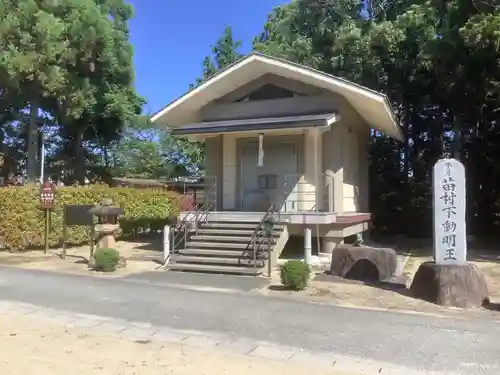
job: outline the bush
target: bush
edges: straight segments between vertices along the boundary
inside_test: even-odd
[[[297,260],[290,260],[285,263],[281,268],[281,282],[285,287],[290,288],[294,290],[302,290],[307,287],[309,278],[311,271],[307,263]]]
[[[116,270],[120,257],[119,253],[117,250],[109,248],[105,248],[96,250],[94,255],[95,261],[95,265],[94,269],[97,271],[106,272],[113,272]]]
[[[177,193],[155,189],[137,189],[125,187],[109,187],[105,185],[95,185],[88,187],[61,187],[56,190],[56,206],[51,215],[51,234],[49,240],[51,246],[60,246],[63,233],[63,208],[65,204],[97,204],[105,197],[111,198],[114,203],[122,207],[126,213],[119,219],[123,237],[133,236],[151,230],[161,230],[167,222],[178,215],[180,204],[180,197]],[[44,216],[43,211],[39,209],[39,189],[35,186],[25,186],[21,187],[0,187],[0,237],[4,237],[6,249],[13,250],[42,247],[44,242]],[[68,227],[68,243],[76,245],[88,243],[89,239],[89,228],[78,226]]]

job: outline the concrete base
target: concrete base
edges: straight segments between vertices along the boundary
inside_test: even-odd
[[[326,237],[321,239],[321,253],[326,254],[332,254],[336,246],[343,243],[345,239],[338,237]]]

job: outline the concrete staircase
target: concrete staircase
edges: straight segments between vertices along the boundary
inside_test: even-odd
[[[192,230],[189,235],[187,243],[180,249],[176,249],[172,257],[172,261],[167,268],[173,271],[196,272],[229,274],[250,275],[255,276],[265,272],[268,259],[267,248],[268,239],[260,237],[261,249],[254,262],[253,251],[253,245],[247,247],[255,230],[259,224],[259,221],[223,221],[211,220],[205,223],[200,223],[198,231]],[[286,229],[280,225],[275,225],[272,235],[273,255],[277,252],[281,252],[288,237]]]

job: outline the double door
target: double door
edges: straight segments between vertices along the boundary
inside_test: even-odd
[[[268,145],[264,145],[264,150],[263,165],[258,167],[258,142],[245,144],[242,148],[241,153],[240,178],[240,206],[243,211],[266,211],[273,202],[280,208],[287,198],[287,193],[291,192],[288,186],[284,186],[291,176],[297,176],[298,170],[298,154],[296,144],[289,142],[278,142]]]

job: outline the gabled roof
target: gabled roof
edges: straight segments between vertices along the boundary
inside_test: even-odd
[[[370,126],[400,141],[404,140],[403,132],[386,95],[354,83],[296,63],[254,52],[232,64],[209,79],[166,106],[151,117],[151,121],[174,127],[198,121],[197,116],[199,109],[213,101],[225,95],[239,87],[265,74],[273,74],[309,84],[338,94],[346,98],[350,103]]]
[[[184,125],[180,127],[172,129],[171,135],[191,135],[225,133],[238,132],[245,131],[245,132],[286,129],[322,128],[325,130],[330,127],[333,123],[337,121],[338,116],[334,113],[328,113],[317,115],[304,115],[281,117],[276,117],[258,118],[204,122],[193,124]]]

